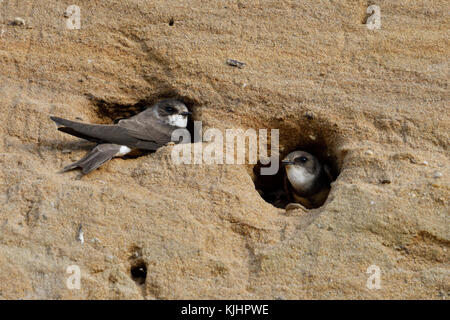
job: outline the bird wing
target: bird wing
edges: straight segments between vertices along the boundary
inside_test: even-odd
[[[117,125],[122,128],[126,129],[129,135],[137,139],[144,141],[153,143],[159,147],[165,145],[171,141],[171,135],[174,127],[163,123],[159,120],[154,118],[151,114],[147,113],[145,111],[135,116],[127,119],[120,120]]]
[[[147,140],[142,140],[137,137],[133,136],[132,127],[123,127],[119,125],[109,125],[87,124],[52,116],[51,118],[58,126],[58,130],[93,142],[102,143],[107,142],[145,150],[156,150],[163,145],[157,141]]]

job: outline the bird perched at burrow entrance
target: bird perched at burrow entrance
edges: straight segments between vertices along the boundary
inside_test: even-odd
[[[285,169],[284,187],[290,201],[298,204],[298,203],[309,209],[318,207],[324,203],[330,190],[330,185],[332,178],[328,166],[322,165],[316,157],[311,154],[304,151],[294,151],[286,156],[283,160],[282,163]],[[295,205],[289,204],[287,209],[296,207]]]
[[[114,157],[120,157],[125,155],[136,149],[153,151],[171,142],[171,135],[174,130],[187,127],[188,117],[191,113],[183,102],[175,99],[166,99],[160,101],[143,111],[132,117],[125,119],[121,119],[118,123],[109,125],[87,124],[64,119],[52,116],[50,118],[58,125],[58,130],[86,140],[98,143],[87,155],[78,161],[63,168],[63,172],[77,168],[82,168],[82,174],[87,174],[100,166]]]

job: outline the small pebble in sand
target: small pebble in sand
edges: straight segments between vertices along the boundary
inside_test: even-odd
[[[82,225],[80,223],[78,231],[78,239],[82,245],[84,242],[84,233],[82,229]]]
[[[25,20],[23,18],[17,17],[13,20],[12,24],[17,26],[21,26],[25,25]]]
[[[316,140],[316,136],[312,135],[309,135],[309,138],[314,141]]]
[[[367,155],[372,155],[375,153],[371,150],[369,149],[365,151],[364,154]]]
[[[370,205],[374,205],[376,203],[374,201],[370,201]]]
[[[232,59],[227,59],[226,63],[231,66],[238,67],[238,68],[242,68],[246,65],[244,64],[246,63],[242,62]]]
[[[435,171],[433,177],[436,178],[441,178],[443,175],[441,172],[437,171]]]
[[[421,164],[427,166],[428,164],[428,162],[427,161],[423,161],[422,163],[421,161]]]
[[[90,240],[93,244],[94,243],[97,244],[101,242],[98,238],[95,237]]]

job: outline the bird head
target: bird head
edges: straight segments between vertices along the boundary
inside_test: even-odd
[[[321,169],[321,165],[316,157],[304,151],[294,151],[286,156],[282,161],[282,164],[285,168],[287,176],[289,180],[294,187],[299,190],[304,190],[311,186],[318,177]]]
[[[188,120],[188,117],[191,113],[183,102],[175,99],[165,99],[167,100],[162,100],[157,103],[154,108],[156,112],[157,117],[167,124],[178,127],[186,128]]]

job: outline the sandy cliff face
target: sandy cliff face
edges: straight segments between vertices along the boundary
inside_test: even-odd
[[[0,209],[0,298],[98,299],[249,298],[255,299],[338,298],[448,298],[450,290],[449,252],[450,248],[449,199],[448,2],[374,1],[118,1],[76,1],[81,10],[81,30],[67,30],[64,14],[71,1],[14,1],[0,1]],[[166,96],[180,97],[190,104],[196,120],[202,120],[204,128],[279,128],[282,155],[300,146],[315,145],[331,154],[340,173],[324,206],[314,210],[285,212],[264,201],[255,188],[250,165],[174,165],[170,145],[146,156],[129,159],[116,159],[80,180],[77,172],[61,174],[57,171],[83,155],[92,145],[57,131],[49,115],[105,124],[131,110],[140,101],[151,102]],[[370,3],[381,6],[382,29],[369,31],[364,24]],[[67,266],[78,265],[81,271],[81,289],[67,289]],[[381,289],[367,288],[367,268],[374,264],[381,270]],[[247,63],[242,69],[226,65],[228,57]],[[80,223],[84,233],[84,244],[76,239]],[[25,19],[25,25],[11,24],[17,16]]]

